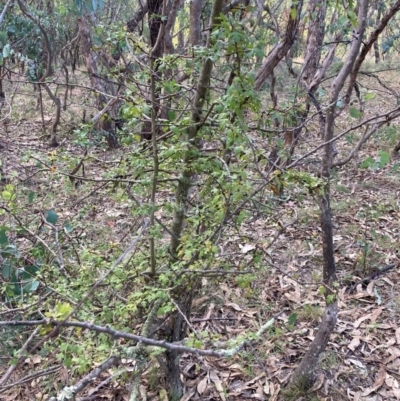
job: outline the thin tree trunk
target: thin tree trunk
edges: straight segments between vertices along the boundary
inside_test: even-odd
[[[40,22],[32,15],[28,11],[25,5],[25,3],[20,0],[18,0],[18,4],[23,14],[37,25],[43,36],[45,45],[46,61],[46,69],[44,73],[41,77],[38,77],[39,85],[39,90],[41,85],[43,86],[51,99],[55,103],[56,107],[56,115],[53,123],[51,128],[50,137],[50,146],[54,147],[58,146],[57,132],[57,128],[59,124],[60,120],[61,112],[61,102],[59,98],[53,93],[49,85],[45,83],[46,79],[51,75],[52,69],[53,55],[51,46],[49,38],[47,32]]]
[[[294,372],[291,379],[291,385],[301,389],[306,389],[310,387],[314,380],[314,373],[319,360],[320,356],[325,350],[331,334],[336,324],[338,311],[337,300],[337,293],[336,270],[334,258],[334,254],[332,224],[332,214],[330,204],[330,188],[329,183],[332,160],[332,145],[331,141],[334,134],[335,110],[340,91],[343,88],[345,81],[351,72],[356,61],[362,42],[362,38],[365,30],[368,5],[368,0],[361,0],[359,4],[358,15],[358,25],[357,30],[360,34],[353,39],[349,54],[346,61],[338,75],[332,83],[328,109],[327,110],[324,141],[326,142],[322,164],[321,175],[327,180],[324,190],[324,194],[320,196],[319,200],[321,211],[321,221],[323,256],[323,280],[325,287],[326,308],[316,336],[308,350],[297,368]]]
[[[189,149],[187,153],[184,157],[184,168],[179,180],[176,193],[176,209],[173,216],[169,249],[173,261],[178,260],[177,250],[181,242],[181,236],[183,229],[185,218],[185,214],[190,190],[194,177],[194,173],[191,167],[193,156],[193,151]],[[188,128],[186,141],[192,146],[197,147],[199,142],[197,136],[201,119],[206,95],[209,89],[209,84],[213,67],[213,63],[211,59],[207,58],[201,70],[193,106],[192,117],[192,126]],[[186,283],[182,283],[177,291],[176,302],[180,310],[175,311],[170,318],[170,325],[171,335],[175,341],[180,341],[185,337],[186,327],[186,321],[182,315],[185,315],[189,319],[193,295],[197,287],[197,283],[191,283],[191,287]],[[179,400],[183,393],[179,366],[180,354],[173,352],[165,352],[170,399],[174,401]],[[223,4],[223,0],[215,0],[213,6],[211,18],[211,32],[220,24],[220,16]],[[212,45],[211,39],[212,35],[209,35],[208,48]]]
[[[373,45],[378,39],[379,36],[386,27],[389,22],[392,18],[400,9],[400,0],[397,0],[392,6],[385,14],[380,22],[371,34],[367,41],[363,43],[363,46],[361,52],[356,61],[352,71],[350,77],[347,88],[346,95],[344,98],[344,103],[347,104],[350,102],[351,95],[356,82],[357,75],[368,53],[371,49]]]
[[[380,0],[376,0],[375,4],[376,20],[376,25],[378,25],[380,23],[382,11],[382,6]],[[375,62],[377,65],[380,61],[380,53],[378,40],[377,39],[374,43],[374,52]]]
[[[199,45],[201,42],[201,18],[202,4],[202,0],[192,0],[190,3],[190,41],[192,47]]]
[[[257,73],[254,85],[255,90],[259,90],[278,64],[286,55],[292,46],[298,33],[299,23],[301,15],[303,3],[303,0],[295,1],[291,6],[291,10],[285,34],[283,41],[277,44],[271,51]]]
[[[163,27],[162,17],[163,5],[163,0],[148,0],[148,23],[150,35],[150,41],[152,48],[151,56],[153,60],[152,63],[154,69],[151,74],[155,74],[156,81],[160,80],[159,64],[158,60],[162,57],[164,49],[164,35],[158,35]],[[152,122],[147,120],[143,123],[142,132],[142,139],[151,140],[152,136]],[[154,111],[156,118],[158,115],[159,109],[160,89],[156,88]]]
[[[165,25],[164,44],[164,54],[172,54],[175,52],[172,39],[172,35],[175,24],[177,13],[181,4],[181,0],[171,0],[168,9],[169,9],[167,21]]]
[[[147,13],[148,11],[148,4],[147,0],[144,0],[143,3],[140,8],[127,23],[127,31],[129,32],[133,32],[138,28],[139,24]],[[139,29],[140,33],[141,35],[141,29],[140,31]]]
[[[91,84],[96,93],[97,107],[100,112],[104,107],[108,103],[105,95],[106,89],[103,81],[99,76],[97,66],[95,53],[92,51],[91,36],[87,16],[83,15],[78,21],[82,52],[85,58]],[[106,139],[109,147],[111,149],[118,147],[118,141],[113,127],[112,120],[115,119],[116,115],[110,117],[110,112],[106,112],[101,119],[98,120],[96,128],[102,131],[106,135]]]

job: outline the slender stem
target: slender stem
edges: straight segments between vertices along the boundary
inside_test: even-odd
[[[155,108],[156,102],[156,98],[155,77],[156,71],[154,71],[155,65],[155,61],[153,57],[151,57],[151,72],[150,76],[151,98],[152,107],[151,110],[152,143],[153,155],[153,162],[154,166],[152,187],[151,198],[152,208],[150,218],[150,229],[154,226],[155,222],[156,196],[157,186],[157,182],[159,171],[159,164],[157,142],[156,114]],[[156,265],[155,242],[154,236],[150,232],[150,248],[151,270],[151,274],[153,277],[156,273]]]

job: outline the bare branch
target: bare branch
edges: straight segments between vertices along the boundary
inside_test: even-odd
[[[153,339],[113,329],[107,326],[101,326],[92,324],[87,322],[69,321],[59,321],[52,319],[41,319],[43,320],[23,321],[0,321],[0,327],[11,326],[37,326],[50,325],[56,328],[63,326],[66,327],[77,327],[86,330],[94,331],[100,333],[108,334],[114,338],[122,338],[133,341],[137,343],[160,348],[181,353],[187,353],[204,356],[221,357],[228,357],[236,354],[243,349],[244,349],[248,342],[246,340],[234,347],[219,351],[208,349],[199,349],[185,346],[180,343],[172,343]],[[258,331],[255,335],[260,336],[264,333],[266,329],[270,327],[274,324],[276,319],[282,312],[281,313],[267,321]],[[226,347],[231,345],[231,341],[225,343]]]
[[[73,399],[74,396],[85,388],[94,380],[99,377],[101,373],[110,368],[116,364],[120,361],[120,357],[116,356],[112,356],[79,381],[76,385],[72,386],[65,387],[60,393],[57,397],[52,397],[47,401],[56,401],[62,399]]]

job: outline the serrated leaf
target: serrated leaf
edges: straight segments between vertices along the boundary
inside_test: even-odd
[[[45,212],[45,218],[48,223],[55,225],[57,223],[58,219],[58,215],[52,210],[49,210]]]

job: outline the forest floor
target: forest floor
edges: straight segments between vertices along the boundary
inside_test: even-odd
[[[334,235],[335,255],[340,285],[338,323],[317,370],[317,379],[312,389],[295,400],[356,400],[371,401],[400,400],[400,249],[400,156],[392,155],[390,162],[381,167],[378,163],[361,169],[362,163],[370,157],[378,161],[379,152],[391,151],[400,138],[396,124],[382,130],[362,148],[356,159],[332,172],[332,208],[334,219]],[[322,277],[322,253],[318,206],[312,198],[292,189],[277,200],[275,206],[284,223],[293,222],[279,236],[266,261],[265,270],[257,272],[250,287],[240,288],[234,278],[227,278],[219,287],[203,285],[203,289],[194,302],[192,320],[193,330],[220,334],[223,340],[256,330],[272,317],[279,315],[275,324],[260,341],[231,359],[222,359],[184,355],[181,361],[185,395],[181,400],[289,400],[289,396],[282,396],[282,389],[313,339],[324,307],[324,300],[318,290]],[[40,205],[55,209],[60,219],[65,220],[84,212],[90,217],[90,223],[82,222],[82,229],[94,244],[117,244],[115,252],[124,248],[127,233],[137,222],[130,216],[130,204],[118,201],[111,191],[102,189],[101,182],[95,181],[109,165],[117,165],[126,153],[126,148],[109,151],[95,147],[85,165],[86,180],[76,189],[67,176],[71,162],[84,157],[82,147],[70,141],[68,130],[79,122],[81,111],[78,103],[65,114],[62,124],[61,145],[58,149],[49,148],[42,137],[42,121],[32,99],[36,99],[31,91],[32,97],[16,95],[12,113],[0,128],[1,157],[4,174],[10,182],[34,190]],[[242,236],[232,236],[224,246],[232,253],[232,262],[235,266],[234,254],[251,256],[253,251],[263,240],[272,238],[277,232],[276,220],[256,219],[243,228]],[[145,400],[167,400],[158,368],[152,368],[144,375],[141,390]],[[2,400],[21,400],[36,399],[42,393],[37,389],[46,377],[9,388],[0,396]],[[127,393],[110,383],[95,400],[127,399]],[[34,369],[39,361],[33,356],[26,359],[13,378],[13,383]],[[72,380],[64,368],[51,375],[52,388],[61,388]],[[354,134],[343,138],[337,145],[339,158],[345,156],[358,137]],[[381,109],[392,102],[389,94],[387,99],[377,92],[375,109]],[[21,220],[29,222],[30,214],[37,213],[34,203],[27,206]],[[376,88],[374,80],[368,76],[363,84],[372,91]],[[350,121],[339,117],[339,124],[344,128]],[[7,370],[7,365],[0,365],[0,377]],[[55,354],[47,364],[58,363]],[[45,115],[45,124],[50,124],[51,115]],[[50,168],[56,172],[51,180],[48,174]],[[295,322],[289,321],[294,312],[297,318]],[[304,147],[313,146],[311,140]],[[370,107],[368,112],[373,113],[374,107]]]

